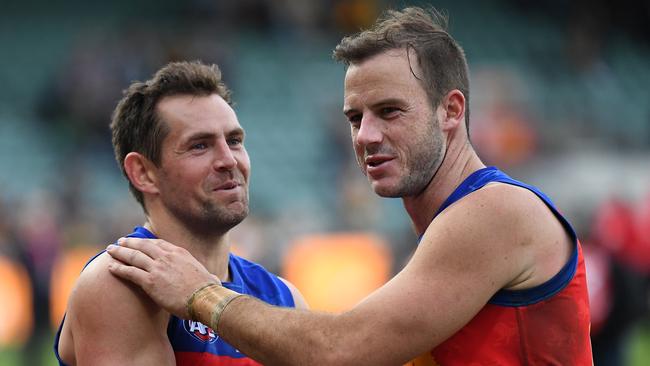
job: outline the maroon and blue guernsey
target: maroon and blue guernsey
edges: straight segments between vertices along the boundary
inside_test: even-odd
[[[260,365],[227,343],[216,333],[204,324],[171,316],[168,324],[167,333],[175,354],[176,364],[180,366],[193,365],[215,365],[238,366]],[[223,286],[236,292],[255,297],[269,304],[284,307],[295,307],[293,297],[288,287],[276,276],[259,265],[230,253],[229,266],[231,282],[224,282]],[[142,227],[137,227],[128,237],[148,238],[156,238],[151,232]],[[65,366],[64,362],[59,358],[58,346],[61,330],[65,316],[55,338],[54,350],[60,365]]]
[[[498,182],[522,187],[535,193],[553,213],[573,240],[573,253],[563,268],[553,277],[541,285],[526,290],[499,290],[472,320],[451,337],[428,352],[406,364],[418,366],[511,365],[558,365],[589,366],[593,365],[591,353],[589,301],[587,292],[585,268],[581,247],[575,232],[569,223],[556,208],[548,197],[536,188],[513,179],[494,167],[488,167],[475,172],[459,185],[442,206],[436,215],[460,199],[492,182]]]

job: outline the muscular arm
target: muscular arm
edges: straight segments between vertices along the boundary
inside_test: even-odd
[[[535,267],[539,245],[534,239],[545,225],[528,202],[528,196],[508,195],[508,201],[499,193],[502,189],[486,188],[472,194],[472,198],[459,201],[436,218],[426,232],[411,261],[398,275],[351,310],[338,315],[276,308],[248,297],[238,297],[225,308],[217,324],[211,324],[226,340],[251,357],[265,364],[376,365],[390,365],[401,364],[438,345],[471,320],[495,292],[502,288],[523,288],[536,285],[548,279],[561,268],[565,254],[561,251],[554,269]],[[140,284],[157,283],[164,276],[156,275],[160,254],[147,253],[152,257],[137,256],[135,252],[129,254],[133,258],[121,257],[126,263],[135,258],[146,271],[137,271],[132,267],[114,266],[113,271]],[[210,323],[216,301],[196,303],[201,322]],[[169,299],[173,293],[182,305],[189,296],[186,291],[174,291],[159,298]],[[173,255],[165,258],[170,262],[160,266],[161,270],[175,267]],[[219,296],[226,297],[229,290],[218,288]],[[544,240],[559,245],[565,245],[562,240]],[[146,291],[155,293],[158,289],[145,286]],[[126,252],[110,250],[118,257]],[[191,288],[196,289],[201,282],[197,280]],[[545,208],[534,204],[533,208]],[[182,306],[176,310],[183,313]]]
[[[506,254],[504,244],[506,235],[493,231],[503,217],[475,210],[469,205],[460,205],[438,217],[428,230],[409,264],[394,278],[350,311],[339,315],[308,312],[288,311],[267,306],[249,298],[237,298],[225,310],[218,325],[220,334],[248,355],[265,363],[344,365],[352,364],[385,365],[401,364],[430,349],[449,337],[472,318],[485,304],[492,295],[518,275],[519,264],[509,258],[517,253]]]
[[[154,303],[138,288],[111,275],[106,268],[109,257],[104,254],[93,261],[82,273],[73,292],[65,322],[71,331],[76,365],[175,365],[174,354],[166,334],[166,330],[169,314]]]

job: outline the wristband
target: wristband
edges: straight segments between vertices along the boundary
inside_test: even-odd
[[[221,301],[214,306],[211,319],[211,325],[214,331],[218,333],[219,322],[222,314],[226,307],[236,298],[244,295],[232,291],[224,297]]]
[[[229,303],[236,298],[243,295],[223,287],[219,284],[211,283],[201,287],[194,292],[187,303],[187,311],[191,319],[198,321],[210,319],[209,326],[216,332],[218,327],[221,315]]]
[[[193,307],[194,309],[194,303],[199,293],[205,289],[212,286],[219,286],[218,284],[214,283],[209,283],[200,287],[192,293],[186,304],[186,310],[189,315],[189,318],[192,320],[198,321],[198,314],[195,313]]]

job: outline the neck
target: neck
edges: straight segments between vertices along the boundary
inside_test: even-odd
[[[434,217],[436,213],[450,194],[456,189],[459,184],[475,171],[485,167],[470,144],[466,139],[456,139],[452,138],[448,144],[448,148],[444,159],[435,175],[423,191],[416,195],[402,198],[404,206],[411,219],[415,231],[418,236],[424,234]]]
[[[211,273],[215,275],[223,282],[230,282],[230,275],[228,266],[229,260],[230,246],[228,238],[228,233],[218,233],[197,235],[197,233],[185,226],[165,210],[151,210],[144,226],[159,238],[174,244],[187,250]]]

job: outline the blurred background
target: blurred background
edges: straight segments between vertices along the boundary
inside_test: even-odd
[[[0,365],[56,365],[51,345],[70,290],[84,262],[99,250],[143,222],[143,216],[113,158],[108,127],[111,111],[130,81],[145,80],[168,61],[197,59],[220,66],[233,94],[237,114],[248,135],[246,144],[252,160],[251,215],[231,236],[238,253],[295,282],[314,308],[333,311],[345,310],[402,268],[417,242],[399,200],[376,198],[353,161],[347,122],[341,112],[344,66],[331,61],[331,52],[342,36],[368,26],[384,8],[432,4],[450,15],[450,31],[466,50],[471,72],[471,138],[484,161],[544,190],[573,223],[584,245],[591,297],[595,365],[650,365],[650,322],[648,318],[650,255],[650,3],[643,0],[544,1],[508,0],[485,2],[454,1],[296,0],[183,1],[157,0],[92,2],[82,1],[1,0],[0,19]]]

